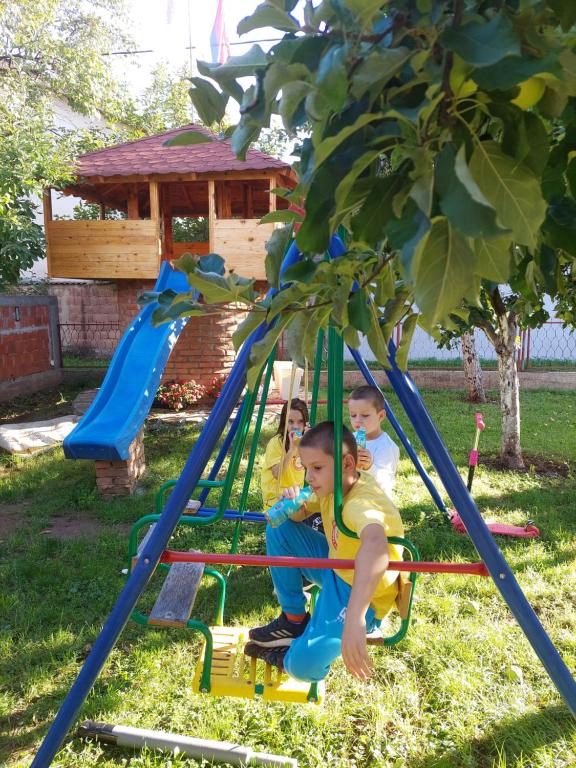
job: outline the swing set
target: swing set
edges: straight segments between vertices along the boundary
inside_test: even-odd
[[[263,322],[245,341],[219,397],[177,481],[166,482],[158,492],[156,514],[144,516],[134,525],[129,541],[129,575],[115,605],[31,765],[36,768],[49,766],[129,618],[145,626],[187,627],[204,635],[204,654],[196,669],[195,688],[202,693],[295,701],[321,701],[323,694],[320,684],[299,683],[266,667],[260,679],[252,660],[247,661],[241,651],[246,637],[246,628],[223,627],[227,581],[234,566],[252,566],[354,568],[353,561],[269,557],[238,554],[242,523],[265,523],[263,514],[245,509],[270,382],[273,361],[271,357],[265,366],[261,397],[248,455],[248,464],[237,509],[229,509],[232,488],[246,445],[259,389],[245,393],[232,425],[228,422],[245,389],[246,373],[251,347],[263,338],[269,327]],[[480,556],[481,563],[422,563],[415,547],[405,538],[398,542],[412,560],[393,563],[392,569],[401,575],[398,605],[401,626],[393,636],[377,641],[386,646],[400,641],[408,629],[417,573],[463,573],[491,577],[567,705],[576,715],[576,684],[523,593],[471,497],[429,415],[412,379],[395,364],[395,347],[391,341],[389,349],[390,368],[385,372]],[[328,387],[327,418],[334,421],[335,521],[343,535],[356,535],[345,526],[341,513],[343,340],[332,327],[328,333]],[[211,525],[222,520],[235,520],[229,554],[178,552],[167,548],[176,526]],[[203,574],[216,580],[219,592],[213,627],[190,617]],[[445,506],[387,403],[387,416],[440,511],[446,512]],[[136,604],[157,568],[167,571],[167,577],[149,616],[136,611]],[[311,424],[316,421],[323,343],[320,337],[316,350],[311,406]],[[377,384],[358,351],[349,350],[369,385]],[[294,241],[284,257],[281,273],[302,257]],[[331,240],[328,255],[332,259],[346,252],[343,242],[335,235]],[[217,508],[204,506],[209,493],[215,489],[221,491]],[[222,434],[223,442],[206,479],[202,477]],[[228,466],[224,480],[216,479],[229,452]],[[215,569],[214,565],[228,565],[226,575]],[[149,527],[139,546],[139,532]]]

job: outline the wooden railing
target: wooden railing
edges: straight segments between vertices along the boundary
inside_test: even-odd
[[[224,258],[227,269],[233,269],[239,274],[246,277],[253,277],[260,280],[266,280],[265,265],[265,243],[270,238],[274,228],[275,224],[260,224],[258,219],[215,219],[211,245],[212,250]]]
[[[160,264],[160,243],[157,221],[145,220],[46,221],[46,231],[48,262],[48,273],[50,277],[107,279],[128,278],[144,278],[155,279],[158,275]]]

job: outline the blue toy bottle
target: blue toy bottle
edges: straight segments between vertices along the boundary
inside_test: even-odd
[[[272,527],[277,527],[288,519],[299,510],[302,505],[309,499],[313,492],[310,487],[304,487],[294,499],[284,498],[281,499],[264,513],[267,520]]]
[[[364,428],[361,428],[354,434],[358,448],[366,448],[366,432]]]

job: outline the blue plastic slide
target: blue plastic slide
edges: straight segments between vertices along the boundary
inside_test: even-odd
[[[127,329],[116,350],[98,394],[80,422],[64,441],[64,454],[69,459],[127,460],[129,446],[137,435],[152,405],[167,360],[187,319],[183,319],[153,327],[151,320],[155,305],[146,305]],[[177,291],[191,290],[184,273],[172,269],[168,262],[163,262],[154,290],[159,291],[170,289]]]

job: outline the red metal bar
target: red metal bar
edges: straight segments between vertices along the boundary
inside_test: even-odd
[[[313,558],[304,558],[283,556],[241,555],[165,550],[159,561],[165,563],[188,562],[199,562],[213,564],[229,565],[291,567],[331,569],[355,569],[354,560],[347,559]],[[483,562],[461,563],[450,563],[415,561],[392,561],[391,570],[397,571],[435,573],[454,573],[484,576],[488,576],[488,572]]]

